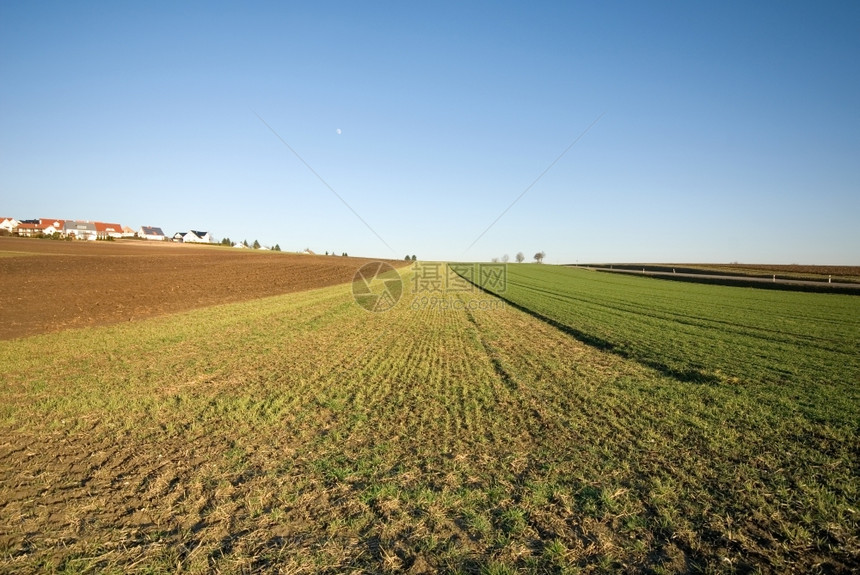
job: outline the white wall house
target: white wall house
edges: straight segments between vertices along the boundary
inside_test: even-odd
[[[99,239],[115,238],[116,239],[123,237],[122,228],[120,224],[100,222],[94,222]]]
[[[191,230],[186,233],[176,233],[177,236],[182,235],[182,240],[177,240],[176,236],[174,236],[174,240],[181,241],[185,243],[211,243],[211,237],[208,232]]]
[[[39,220],[39,223],[28,222],[20,223],[17,226],[14,233],[23,237],[32,237],[51,236],[56,233],[65,234],[64,224],[56,221],[52,223],[48,220]]]
[[[0,218],[0,230],[6,230],[11,233],[15,230],[15,229],[21,222],[13,218]]]
[[[56,231],[63,232],[65,220],[59,219],[40,218],[39,222],[43,229],[47,229],[51,225]]]
[[[166,239],[164,233],[160,227],[142,226],[138,232],[138,237],[149,240],[155,240],[162,241]]]
[[[64,234],[79,240],[96,240],[99,235],[93,222],[67,220],[64,224]]]

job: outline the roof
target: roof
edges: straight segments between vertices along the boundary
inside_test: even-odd
[[[53,223],[46,221],[43,223],[21,223],[17,228],[20,230],[36,230],[41,231],[53,226]],[[63,228],[62,222],[59,226],[59,230]],[[57,229],[56,225],[54,229]]]
[[[164,236],[164,232],[162,231],[160,227],[142,226],[141,228],[144,235],[153,235]]]
[[[65,222],[64,229],[67,230],[93,231],[97,231],[94,223],[85,221],[76,221],[66,220]]]
[[[94,224],[97,231],[100,232],[110,232],[121,233],[123,228],[120,224],[100,222],[95,222]]]
[[[209,233],[205,231],[202,231],[190,230],[191,232],[192,233],[198,237],[201,238],[207,235]]]

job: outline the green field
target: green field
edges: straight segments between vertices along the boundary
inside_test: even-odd
[[[832,417],[849,416],[843,423],[856,422],[857,384],[860,380],[860,298],[848,295],[811,294],[703,285],[685,285],[653,279],[607,274],[554,266],[520,265],[507,267],[507,282],[502,297],[590,345],[638,362],[682,381],[751,387],[784,395],[789,392],[805,396],[806,407],[832,410]],[[843,399],[853,400],[845,405],[831,405]]]
[[[679,284],[535,265],[508,265],[507,305],[480,291],[444,294],[446,305],[428,305],[407,291],[396,308],[370,314],[355,303],[348,285],[199,310],[156,319],[0,342],[2,381],[0,468],[0,570],[22,572],[170,572],[409,573],[796,572],[847,573],[860,567],[858,464],[860,298]]]

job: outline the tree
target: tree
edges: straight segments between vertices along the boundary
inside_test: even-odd
[[[538,252],[534,255],[534,260],[538,263],[542,263],[543,260],[545,256],[545,252],[542,251]]]
[[[259,242],[255,239],[253,246],[253,249],[260,249],[261,246]]]
[[[411,261],[415,262],[416,260],[417,262],[417,258],[416,255],[413,254],[411,257]]]
[[[404,261],[410,261],[410,256],[407,254]]]
[[[504,263],[508,263],[510,258],[508,254],[504,254],[501,259],[502,262]]]
[[[491,257],[491,262],[494,263],[499,263],[499,258],[497,257],[493,257],[492,259]]]
[[[282,251],[279,245],[280,244],[275,244],[276,245],[272,248],[273,250],[278,252]]]
[[[230,246],[232,245],[231,240],[227,237],[226,237],[222,239],[220,243],[225,246]]]
[[[247,241],[248,240],[243,240],[242,244],[247,248],[248,246],[249,248],[249,245]]]
[[[516,261],[517,263],[521,263],[524,261],[525,257],[523,253],[522,252],[518,252],[515,257],[516,257]]]

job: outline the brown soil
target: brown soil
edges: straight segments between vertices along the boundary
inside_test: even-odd
[[[831,275],[835,277],[860,277],[860,266],[838,266],[816,265],[801,265],[793,264],[789,265],[769,264],[708,264],[700,266],[706,269],[711,269],[735,271],[741,271],[749,273],[763,272],[770,273],[785,273],[803,275],[809,275],[826,276]]]
[[[67,329],[129,321],[219,304],[242,301],[349,282],[362,265],[373,260],[361,258],[304,255],[209,246],[193,246],[162,242],[129,241],[109,242],[72,242],[0,237],[0,341]],[[406,262],[390,261],[395,267]]]

